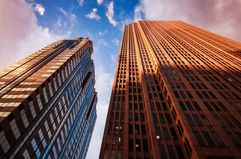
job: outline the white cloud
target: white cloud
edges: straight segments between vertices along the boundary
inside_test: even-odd
[[[101,19],[99,15],[97,13],[98,9],[97,11],[97,8],[93,8],[91,12],[85,15],[87,18],[92,19],[98,20]]]
[[[77,21],[77,16],[73,13],[69,11],[67,11],[61,7],[57,7],[59,8],[56,8],[61,14],[57,19],[54,25],[55,29],[55,31],[59,34],[63,34],[70,35],[72,30],[75,25]]]
[[[68,12],[61,7],[59,7],[57,8],[59,12],[63,14],[64,16],[68,16],[70,14]]]
[[[98,94],[97,111],[97,119],[95,125],[94,131],[93,132],[92,137],[88,150],[89,151],[87,154],[86,159],[91,159],[98,158],[98,157],[100,150],[102,140],[104,129],[107,113],[111,91],[113,80],[113,74],[109,72],[100,65],[99,65],[97,66],[96,67],[96,83],[95,87]]]
[[[84,3],[84,0],[78,0],[80,6],[82,7]]]
[[[116,64],[117,63],[117,59],[118,55],[116,54],[110,54],[111,59],[113,64]]]
[[[58,35],[51,32],[49,28],[39,25],[35,14],[34,9],[32,4],[28,4],[26,1],[22,0],[9,0],[4,1],[0,1],[0,17],[1,21],[0,26],[1,33],[0,40],[0,69],[2,69],[25,57],[31,53],[55,41],[64,37],[64,35]]]
[[[45,11],[45,9],[42,4],[36,4],[34,8],[34,12],[35,11],[41,15],[41,16],[44,15]]]
[[[62,19],[63,18],[59,17],[54,25],[56,29],[62,28],[63,24],[62,25],[63,21],[62,23]]]
[[[65,10],[61,7],[58,8],[59,12],[60,12],[64,15],[65,19],[66,20],[67,20],[71,28],[75,25],[77,18],[77,17],[74,13],[70,12],[69,12]]]
[[[98,35],[101,36],[105,35],[109,32],[106,30],[102,31],[104,32],[100,31],[99,30]]]
[[[108,46],[109,46],[108,41],[107,43],[104,39],[100,39],[98,42],[99,45]]]
[[[113,0],[112,3],[111,1],[109,5],[107,5],[107,10],[106,15],[110,23],[114,26],[118,25],[117,24],[117,22],[114,18],[114,11]]]
[[[125,25],[127,25],[133,23],[133,18],[131,17],[126,16],[125,18],[124,16],[119,19],[121,19],[120,22],[119,28],[123,33]]]
[[[104,0],[97,0],[97,2],[100,6],[102,4]]]
[[[228,0],[230,1],[222,0],[212,0],[214,1],[206,0],[199,1],[187,0],[146,0],[142,0],[137,7],[136,5],[136,11],[135,17],[139,17],[143,14],[145,19],[152,20],[181,20],[188,23],[192,24],[217,33],[222,35],[236,40],[241,41],[241,34],[236,34],[240,32],[241,20],[241,0]]]
[[[144,6],[142,5],[138,5],[135,7],[134,14],[134,21],[142,20],[143,18],[143,14]]]
[[[114,43],[117,47],[119,45],[120,41],[119,40],[115,38],[116,39],[112,39],[112,43]]]

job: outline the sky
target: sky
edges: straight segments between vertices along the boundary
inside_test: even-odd
[[[60,39],[69,39],[79,37],[88,37],[93,41],[94,51],[93,57],[95,65],[96,77],[96,83],[95,88],[98,93],[97,114],[97,119],[87,155],[87,159],[91,159],[98,158],[103,132],[111,91],[120,45],[124,25],[140,20],[180,20],[203,28],[235,40],[241,42],[240,25],[241,27],[241,0],[146,0],[54,0],[0,0],[0,70],[1,70],[32,53],[53,42]]]

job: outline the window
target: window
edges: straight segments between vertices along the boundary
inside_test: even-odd
[[[47,91],[46,93],[46,88],[44,86],[43,91],[44,98],[46,103],[48,102]]]
[[[186,95],[183,91],[179,91],[183,99],[186,99],[187,96]]]
[[[215,140],[218,146],[224,147],[225,146],[223,142],[219,136],[216,132],[211,132],[212,136]]]
[[[135,120],[136,121],[140,120],[138,118],[138,113],[133,114],[136,116],[134,116]]]
[[[167,107],[165,102],[162,102],[162,106],[165,111],[167,111]]]
[[[43,106],[41,101],[40,94],[37,94],[36,99],[37,97],[37,102],[40,110],[42,110]]]
[[[210,96],[208,95],[209,94],[203,91],[202,92],[202,93],[205,97],[206,99],[210,99]]]
[[[14,118],[10,123],[11,128],[14,135],[17,140],[20,135],[20,133],[15,120]]]
[[[49,81],[48,86],[50,92],[50,96],[53,96],[53,91],[51,85],[51,81],[50,83]]]
[[[4,153],[8,153],[7,152],[10,148],[9,142],[8,141],[3,131],[0,131],[0,144],[4,152]]]
[[[171,134],[174,140],[177,140],[177,135],[175,129],[172,127],[170,128]]]
[[[204,131],[203,134],[206,140],[209,145],[210,146],[214,146],[214,144],[212,140],[212,139],[207,131]]]
[[[183,102],[181,101],[179,101],[179,104],[182,110],[185,111],[186,109],[186,108]]]
[[[148,143],[146,139],[143,139],[143,146],[144,152],[148,152]]]
[[[173,150],[173,145],[169,145],[168,148],[169,153],[169,157],[172,159],[176,158],[175,155],[174,148]]]
[[[232,142],[236,147],[241,147],[241,145],[238,140],[239,139],[235,138],[234,134],[233,134],[230,132],[226,132],[226,133]]]
[[[187,139],[185,139],[184,146],[185,149],[188,154],[189,158],[191,156],[192,150],[190,145]]]
[[[23,158],[25,159],[29,159],[30,157],[30,156],[27,149],[23,152]]]
[[[185,115],[188,122],[190,126],[194,126],[194,124],[193,120],[189,114],[187,114]]]
[[[209,111],[213,111],[212,107],[206,102],[204,102],[204,104],[207,108]]]
[[[136,139],[136,143],[135,148],[136,146],[136,151],[140,151],[141,150],[140,139]]]
[[[33,101],[32,101],[30,102],[29,103],[30,111],[34,119],[36,117],[36,113],[33,103]]]
[[[133,150],[133,140],[131,139],[129,139],[129,151],[132,152]]]
[[[185,102],[187,107],[190,111],[193,111],[194,110],[190,102],[188,101]]]
[[[176,148],[179,159],[185,159],[181,146],[176,145]]]
[[[32,147],[35,152],[37,152],[35,150],[37,149],[37,145],[35,139],[33,138],[31,142]],[[40,156],[35,155],[38,157]]]
[[[159,147],[160,151],[160,155],[162,159],[166,159],[167,158],[166,153],[165,146],[161,144],[160,145]]]
[[[201,109],[197,103],[198,102],[193,101],[192,103],[197,111],[200,111]]]
[[[145,135],[146,134],[146,130],[145,125],[141,125],[141,130],[143,135]]]
[[[177,91],[174,91],[174,93],[176,97],[176,98],[180,98],[180,97]]]
[[[44,148],[46,146],[46,142],[41,129],[39,129],[38,134]]]
[[[224,111],[228,112],[227,108],[220,102],[218,102],[218,104]]]
[[[201,146],[205,146],[204,140],[202,138],[199,132],[198,131],[194,131],[194,134],[197,140],[199,145]]]
[[[139,125],[135,125],[135,134],[139,134],[140,133],[139,129]]]
[[[162,128],[164,135],[165,139],[168,140],[169,138],[169,134],[167,128],[163,127],[165,128]]]
[[[198,91],[196,91],[196,92],[199,97],[199,98],[203,99],[203,98],[202,94]]]
[[[192,94],[188,91],[186,91],[187,94],[190,99],[194,99],[193,98]]]
[[[20,115],[22,119],[23,123],[26,129],[28,127],[29,123],[24,109],[23,108],[20,112]]]
[[[202,126],[202,123],[200,119],[197,114],[194,114],[193,116],[195,120],[198,125],[198,126]]]
[[[206,126],[211,126],[211,124],[209,120],[207,119],[205,115],[201,115],[201,117],[204,122]]]
[[[54,145],[52,150],[54,154],[54,158],[57,158],[58,157],[57,154],[55,145]]]
[[[131,125],[129,125],[129,134],[133,134],[133,126]]]
[[[54,84],[54,90],[57,91],[57,86],[56,77],[53,78]]]
[[[143,121],[144,121],[144,114],[142,113],[140,113],[140,120]]]
[[[177,126],[178,130],[180,135],[182,136],[183,130],[183,128],[180,122],[181,121],[178,121]]]
[[[132,120],[132,112],[129,112],[129,120]]]

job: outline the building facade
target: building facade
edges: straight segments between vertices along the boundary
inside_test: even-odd
[[[112,91],[100,155],[100,159],[119,159],[123,158],[134,159],[190,159],[236,159],[241,158],[241,47],[241,43],[234,41],[185,23],[180,21],[139,21],[125,26]]]
[[[2,71],[0,75],[0,158],[85,158],[96,118],[96,110],[97,94],[94,89],[95,79],[94,64],[91,56],[93,51],[92,42],[87,38],[79,38],[72,40],[62,40],[55,42]]]

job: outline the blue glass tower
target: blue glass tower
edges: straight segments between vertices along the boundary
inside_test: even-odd
[[[60,40],[36,52],[24,59],[4,70],[0,75],[0,158],[85,158],[96,118],[96,112],[97,94],[94,89],[95,79],[94,64],[91,55],[93,51],[92,42],[87,38],[80,38],[72,40]]]

